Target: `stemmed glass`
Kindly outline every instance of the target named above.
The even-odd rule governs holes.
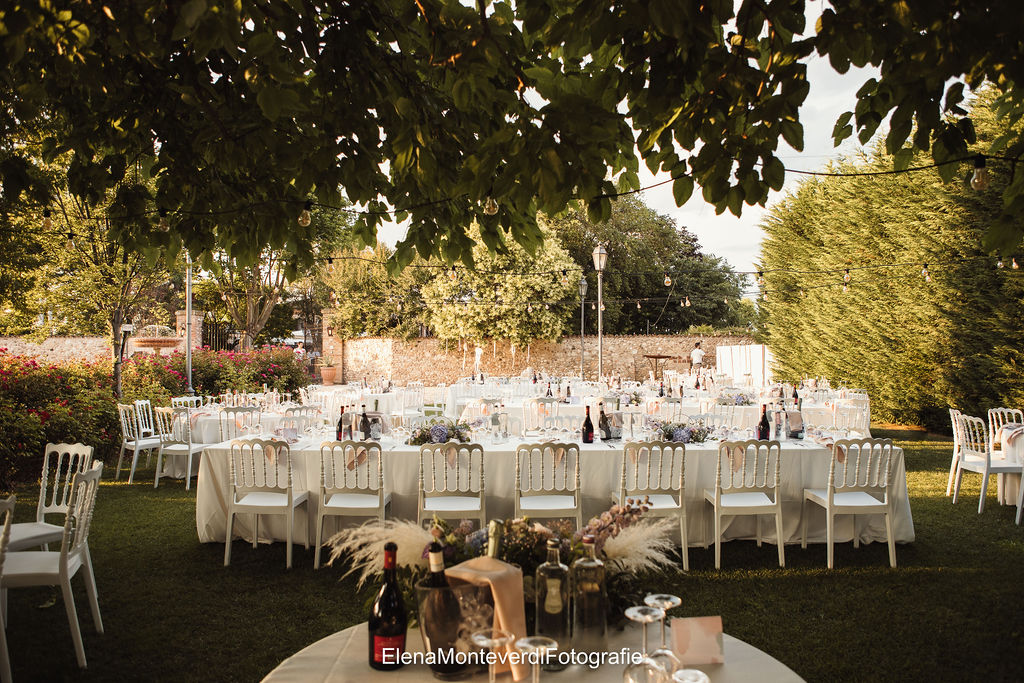
[[[472,633],[471,638],[472,642],[477,646],[490,649],[492,654],[488,661],[489,683],[495,683],[496,677],[496,669],[497,657],[494,650],[505,646],[514,639],[514,634],[500,629],[483,629]]]
[[[623,677],[624,683],[665,683],[669,680],[666,671],[660,664],[649,656],[647,650],[648,643],[647,634],[647,625],[664,617],[664,610],[658,607],[644,606],[635,606],[626,609],[625,616],[631,620],[643,624],[641,653],[642,657],[638,660],[633,661],[626,667]]]
[[[680,667],[680,662],[667,643],[666,632],[666,612],[680,605],[682,600],[677,596],[666,594],[651,594],[646,596],[644,601],[646,605],[663,609],[663,615],[661,619],[661,645],[651,653],[650,657],[671,674]]]
[[[519,638],[515,643],[515,647],[525,655],[534,654],[532,673],[532,679],[533,683],[539,683],[540,679],[541,661],[547,652],[552,650],[556,650],[558,646],[557,642],[549,637],[539,636]]]
[[[700,670],[692,669],[677,669],[673,674],[671,680],[674,683],[710,683],[710,679],[708,675]]]

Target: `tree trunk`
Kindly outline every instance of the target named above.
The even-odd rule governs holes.
[[[113,390],[115,398],[119,400],[122,398],[122,383],[121,360],[123,353],[123,345],[121,331],[123,320],[123,313],[119,310],[115,310],[112,314],[111,318],[112,342],[113,370]]]

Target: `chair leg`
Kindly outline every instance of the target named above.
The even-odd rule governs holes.
[[[777,532],[777,542],[779,558],[779,564],[783,569],[785,566],[785,538],[783,535],[783,529],[781,507],[777,509],[775,516]]]
[[[62,594],[73,640],[78,663],[81,668],[86,668],[87,664],[84,650],[84,646],[79,626],[73,593],[71,589],[70,578],[65,578],[61,583]]]
[[[989,476],[988,472],[984,472],[983,477],[981,491],[980,495],[978,511],[980,515],[984,509],[986,496],[987,492],[987,488]]]
[[[716,570],[720,569],[721,539],[721,515],[716,507],[715,520],[715,566]]]
[[[1017,511],[1015,523],[1020,526],[1022,519],[1022,510],[1024,510],[1024,473],[1022,473],[1021,481],[1018,486],[1018,492]]]
[[[6,639],[5,629],[0,624],[0,683],[11,683],[12,679],[9,655]]]
[[[805,497],[802,502],[801,521],[802,529],[801,549],[807,549],[807,529],[809,522],[807,513],[808,509],[807,504],[807,498]]]
[[[287,537],[286,544],[286,569],[292,569],[292,563],[293,549],[292,551],[293,540],[292,536],[294,520],[294,508],[292,508],[288,511],[287,520],[286,533]]]
[[[689,571],[688,545],[688,541],[686,529],[686,518],[684,513],[680,515],[679,523],[680,527],[680,534],[681,550],[683,566],[683,571]]]
[[[158,488],[158,483],[161,475],[162,463],[162,451],[158,452],[157,461],[154,477],[154,489]]]
[[[259,513],[253,513],[253,528],[252,547],[254,550],[258,548],[258,529]]]
[[[952,487],[956,472],[957,468],[957,458],[955,454],[954,455],[951,462],[947,485],[946,493],[945,494],[947,497],[951,495]]]
[[[132,464],[131,462],[130,473],[128,483],[131,484],[133,483],[134,475],[138,461],[140,451],[139,450],[137,445],[133,451]]]
[[[856,515],[851,515],[853,528],[853,547],[858,550],[860,545],[856,521],[857,519]]]
[[[885,514],[885,518],[890,565],[893,569],[897,566],[896,561],[895,544],[892,526],[891,514],[887,511]]]
[[[827,523],[827,569],[834,569],[834,529],[835,517],[831,509],[826,509]]]
[[[756,541],[756,545],[759,549],[762,545],[761,522],[760,515],[755,515]]]
[[[955,478],[954,485],[953,500],[953,504],[957,504],[959,492],[962,478],[963,471],[958,462]]]
[[[224,566],[227,567],[230,563],[232,538],[233,519],[234,515],[233,510],[229,510],[227,517],[226,537],[225,544]]]
[[[314,570],[319,569],[321,552],[322,536],[322,532],[324,519],[322,514],[318,514],[317,519],[317,523],[314,554]]]
[[[125,451],[125,444],[122,442],[120,449],[118,460],[117,467],[115,471],[115,481],[119,480],[119,475],[121,470],[123,458]]]
[[[86,545],[85,561],[83,564],[83,575],[86,585],[86,589],[94,622],[95,629],[99,634],[103,634],[104,630],[98,600],[98,592],[96,587],[95,576],[91,559],[91,553]]]
[[[186,481],[186,490],[190,489],[191,472],[192,454],[190,449],[187,456]]]

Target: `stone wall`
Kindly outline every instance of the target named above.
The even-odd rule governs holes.
[[[473,373],[475,350],[472,345],[445,344],[439,340],[430,338],[406,341],[377,338],[342,340],[324,333],[325,355],[331,356],[340,369],[337,381],[353,381],[363,378],[388,377],[401,385],[414,379],[428,384],[449,383]],[[714,364],[716,346],[754,343],[746,336],[657,335],[604,336],[604,372],[628,378],[643,378],[654,368],[645,355],[665,355],[672,359],[659,361],[659,369],[688,370],[690,353],[697,341],[702,341],[706,364]],[[508,342],[488,342],[483,345],[482,370],[486,375],[518,375],[528,367],[558,375],[580,374],[580,338],[567,337],[560,342],[539,342],[513,352]],[[587,336],[584,340],[586,376],[591,378],[597,375],[597,336]]]

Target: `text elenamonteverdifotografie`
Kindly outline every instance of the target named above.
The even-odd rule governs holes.
[[[402,651],[397,648],[384,648],[382,652],[384,664],[422,664],[426,665],[445,664],[455,664],[471,666],[487,666],[492,663],[503,664],[531,664],[557,661],[561,665],[582,665],[595,669],[605,665],[619,666],[639,662],[642,658],[642,654],[625,648],[618,650],[591,652],[568,650],[540,653],[536,652],[524,653],[516,651],[460,651],[450,648],[427,652],[414,652]]]

